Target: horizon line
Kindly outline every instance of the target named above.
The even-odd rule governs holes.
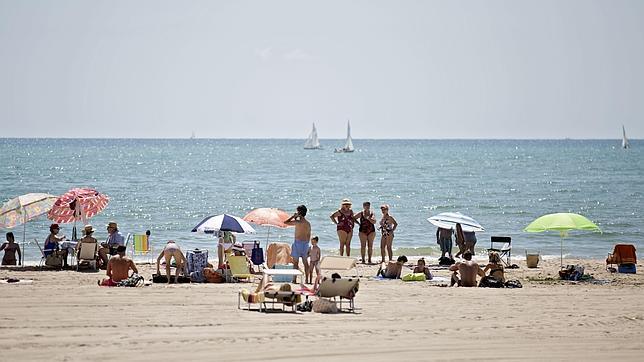
[[[52,139],[63,140],[76,140],[80,139],[93,140],[306,140],[306,138],[301,138],[267,137],[263,138],[257,137],[197,137],[193,138],[187,137],[81,137],[32,137],[6,136],[0,138],[0,140],[48,140]],[[556,138],[352,138],[354,140],[390,140],[413,141],[424,141],[461,140],[465,141],[486,140],[512,141],[527,140],[560,141],[564,140],[585,141],[621,141],[621,138],[574,138],[570,137]],[[343,140],[346,138],[319,138],[319,140]],[[629,138],[629,141],[639,141],[642,139],[634,138]]]

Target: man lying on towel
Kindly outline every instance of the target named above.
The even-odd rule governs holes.
[[[129,258],[125,256],[126,247],[122,245],[117,247],[117,255],[110,258],[107,267],[107,274],[108,278],[103,280],[100,284],[102,286],[117,286],[119,282],[129,278],[129,271],[131,270],[135,273],[139,273],[133,261]]]

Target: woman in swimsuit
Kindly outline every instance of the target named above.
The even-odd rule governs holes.
[[[178,283],[179,272],[181,271],[185,277],[187,274],[186,269],[187,264],[186,259],[184,255],[177,244],[173,240],[169,240],[163,250],[160,254],[157,259],[156,265],[157,269],[157,275],[160,275],[160,262],[162,258],[165,258],[165,265],[167,281],[168,285],[171,281],[171,261],[174,257],[175,265],[175,283]]]
[[[388,258],[390,262],[393,258],[392,245],[394,236],[394,232],[398,225],[396,221],[389,213],[389,205],[383,204],[381,207],[381,209],[383,216],[379,223],[380,227],[379,228],[382,234],[381,239],[381,252],[382,262],[386,261],[385,260],[385,256],[388,252]]]
[[[4,250],[5,252],[2,261],[1,265],[16,265],[21,265],[21,251],[18,244],[15,242],[15,238],[13,232],[8,232],[6,235],[6,242],[0,246],[0,251]],[[18,255],[18,259],[16,259],[16,252]]]
[[[505,282],[504,275],[504,268],[501,262],[501,259],[498,253],[492,252],[489,256],[489,262],[484,269],[485,274],[488,270],[490,271],[489,276],[501,282]]]
[[[58,224],[50,224],[50,234],[45,238],[44,245],[44,253],[46,257],[52,254],[56,254],[62,257],[64,262],[63,268],[68,266],[67,260],[68,252],[67,248],[61,249],[59,243],[66,240],[66,236],[62,235],[58,235],[60,228]]]
[[[353,212],[351,208],[351,200],[344,198],[341,203],[341,208],[335,212],[330,216],[331,220],[337,225],[337,232],[340,244],[340,255],[343,256],[346,248],[346,255],[350,257],[350,244],[352,237],[353,229],[355,221]]]
[[[363,265],[365,262],[365,248],[368,247],[368,263],[372,264],[373,243],[375,238],[375,227],[376,221],[374,213],[370,209],[370,202],[367,201],[363,203],[363,210],[355,215],[354,218],[359,225],[359,236],[361,244],[361,258]]]

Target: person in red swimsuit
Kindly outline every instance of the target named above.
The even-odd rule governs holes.
[[[337,225],[337,232],[340,244],[340,255],[343,256],[346,248],[346,255],[350,257],[350,243],[352,238],[354,223],[355,223],[354,214],[351,208],[351,200],[344,198],[341,203],[341,208],[330,215],[331,220]]]
[[[376,233],[375,225],[377,221],[373,212],[370,208],[371,204],[367,201],[363,203],[363,210],[356,214],[355,214],[354,218],[359,225],[359,236],[361,244],[361,260],[364,265],[365,262],[365,249],[368,248],[368,264],[372,264],[373,244]]]

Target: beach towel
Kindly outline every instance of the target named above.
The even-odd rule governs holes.
[[[116,286],[121,287],[136,287],[143,286],[145,281],[144,277],[140,276],[137,274],[133,274],[133,275],[126,279],[119,281]]]
[[[196,249],[187,251],[186,255],[187,265],[187,270],[190,275],[193,272],[202,272],[203,269],[208,266],[208,250],[203,250]]]

